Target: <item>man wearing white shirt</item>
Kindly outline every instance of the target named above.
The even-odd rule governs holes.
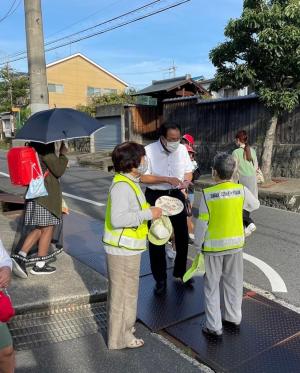
[[[147,185],[145,196],[150,205],[154,206],[157,199],[164,195],[171,196],[180,199],[184,204],[185,198],[181,190],[186,187],[186,182],[192,181],[192,174],[193,166],[185,146],[180,143],[180,128],[177,124],[171,123],[163,123],[160,128],[160,136],[159,140],[145,147],[148,164],[148,171],[141,178],[141,182]],[[186,270],[186,266],[188,247],[188,229],[185,209],[180,214],[170,217],[174,230],[176,249],[177,254],[175,259],[173,275],[176,278],[181,280]],[[164,294],[166,290],[166,278],[167,280],[166,266],[165,245],[157,246],[149,242],[149,249],[151,268],[153,276],[156,281],[155,294],[160,295]],[[192,286],[190,281],[186,286]]]

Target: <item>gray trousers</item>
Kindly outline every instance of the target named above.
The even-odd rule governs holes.
[[[139,276],[141,255],[126,256],[106,254],[107,263],[109,286],[107,313],[108,322],[107,323],[108,345],[108,349],[122,349],[127,347],[127,346],[135,337],[132,332],[132,329],[136,321],[137,303],[139,284]]]
[[[241,309],[243,293],[243,260],[242,251],[232,254],[228,254],[216,256],[205,254],[205,263],[204,290],[205,301],[206,327],[211,330],[218,331],[222,329],[222,319],[220,303],[220,283],[222,279],[221,295],[224,299],[223,319],[235,323],[240,323],[242,318]]]

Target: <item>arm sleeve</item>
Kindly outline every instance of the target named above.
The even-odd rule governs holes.
[[[115,229],[127,227],[136,227],[142,224],[143,220],[152,220],[152,214],[151,209],[139,210],[135,210],[131,208],[137,203],[136,196],[133,190],[127,183],[123,182],[119,182],[113,186],[110,193],[111,199],[111,224]]]
[[[253,151],[253,164],[256,171],[259,167],[258,164],[257,156],[255,151]]]
[[[209,214],[207,206],[205,202],[204,194],[202,192],[199,209],[199,215],[195,223],[195,228],[194,233],[195,237],[194,244],[196,251],[200,252],[205,239],[205,235],[208,228],[209,218]]]
[[[258,199],[252,194],[248,188],[244,186],[244,204],[243,209],[250,212],[258,209],[260,205],[260,203]]]
[[[8,268],[12,269],[12,263],[11,259],[5,249],[1,240],[0,238],[0,268],[5,267],[10,267]]]
[[[188,153],[187,149],[184,146],[184,154],[185,164],[185,168],[184,172],[185,174],[188,173],[192,173],[193,171],[193,164]]]
[[[58,158],[55,154],[51,153],[44,156],[42,159],[45,164],[49,170],[54,176],[58,178],[62,176],[64,173],[66,169],[68,162],[68,158],[64,155],[60,155]]]

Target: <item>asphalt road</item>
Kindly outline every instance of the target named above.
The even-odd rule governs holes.
[[[265,263],[260,262],[259,267],[245,259],[244,279],[246,282],[256,286],[266,291],[271,292],[276,296],[295,306],[300,306],[300,277],[299,273],[300,261],[300,214],[284,211],[277,209],[262,206],[259,210],[253,214],[254,219],[257,226],[257,230],[252,236],[247,239],[247,243],[245,249],[245,253],[251,255],[252,258],[261,260]],[[90,168],[84,168],[75,166],[69,168],[62,179],[62,188],[64,192],[80,198],[88,199],[90,202],[80,200],[68,197],[65,198],[70,208],[77,211],[97,219],[104,219],[107,194],[111,182],[112,176],[98,170]],[[4,153],[0,151],[0,172],[7,172],[5,157]],[[280,276],[288,292],[278,291],[278,275]],[[0,190],[2,185],[8,186],[9,182],[8,178],[0,174]],[[98,205],[103,203],[103,207]]]

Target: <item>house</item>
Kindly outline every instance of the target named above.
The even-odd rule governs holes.
[[[253,90],[249,87],[245,87],[241,89],[234,89],[230,87],[224,87],[217,91],[211,91],[210,88],[211,85],[214,80],[213,78],[211,79],[204,79],[203,75],[198,77],[194,77],[193,80],[194,80],[200,84],[201,84],[203,88],[210,92],[212,96],[212,98],[217,99],[221,98],[236,97],[246,96],[252,94],[253,94]]]
[[[112,93],[122,93],[129,85],[116,76],[88,58],[80,53],[78,53],[51,63],[46,66],[49,96],[49,108],[60,107],[65,107],[76,108],[77,105],[87,105],[90,97],[96,95],[102,95]]]
[[[4,112],[0,113],[0,140],[2,140],[10,138],[14,136],[15,128],[15,118],[13,114],[13,112]]]
[[[187,74],[184,76],[168,79],[160,80],[153,80],[151,85],[139,91],[134,95],[139,96],[149,96],[155,98],[158,102],[162,102],[163,99],[168,99],[172,98],[185,97],[197,95],[209,95],[208,91],[206,91],[200,83],[193,80],[189,74]]]

